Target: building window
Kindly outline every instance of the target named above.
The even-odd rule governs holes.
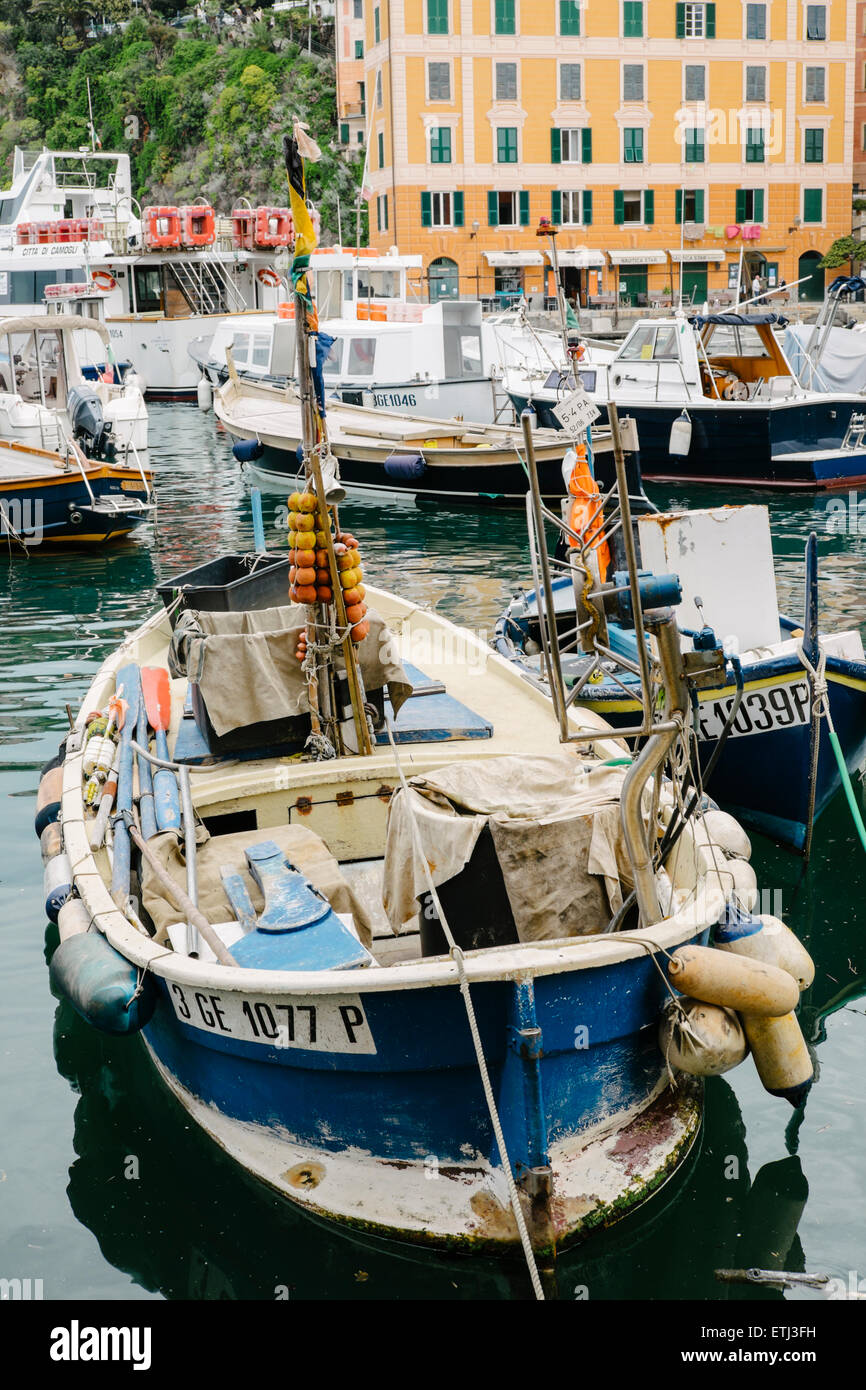
[[[623,160],[627,163],[644,163],[644,133],[642,128],[624,128],[623,133]]]
[[[350,139],[350,128],[348,123],[345,122],[340,124],[340,140],[342,144],[348,144]]]
[[[735,217],[736,223],[749,222],[762,223],[764,219],[764,191],[760,189],[740,189],[736,191]]]
[[[366,86],[365,82],[361,81],[358,83],[359,91],[360,109],[361,115],[364,115],[366,111]]]
[[[380,9],[377,5],[374,9],[374,43],[379,44],[381,40],[380,13]]]
[[[676,38],[715,38],[715,11],[716,7],[714,3],[676,3]]]
[[[496,132],[497,163],[518,163],[518,132],[516,127],[499,127]]]
[[[356,19],[363,19],[363,0],[353,0],[353,17]]]
[[[700,224],[704,224],[704,190],[687,190],[678,189],[675,196],[675,210],[676,222],[679,226],[682,222]]]
[[[805,101],[812,103],[824,103],[826,99],[825,69],[821,67],[806,67],[805,72],[806,76]]]
[[[561,63],[560,68],[560,99],[564,101],[580,101],[582,89],[581,64],[577,63]]]
[[[363,41],[357,40],[354,45],[354,54],[356,61],[364,58],[364,46]]]
[[[587,128],[574,128],[564,129],[554,128],[551,133],[552,163],[592,163],[592,145],[591,130]]]
[[[388,194],[377,197],[377,226],[379,232],[387,231],[389,226],[388,217]]]
[[[701,128],[690,127],[684,131],[684,158],[686,163],[705,163],[705,131]]]
[[[451,129],[447,127],[434,128],[430,129],[430,163],[452,163]]]
[[[644,98],[644,68],[642,64],[623,64],[623,101],[643,102]]]
[[[376,79],[376,105],[379,110],[383,107],[383,94],[382,73],[381,69],[377,72]]]
[[[385,163],[384,144],[384,132],[379,132],[377,137],[378,153],[378,166],[380,169],[384,168]]]
[[[559,0],[560,35],[579,36],[581,31],[580,24],[580,9],[579,0]]]
[[[495,66],[495,96],[497,101],[517,101],[517,64],[512,62],[501,63],[497,62]]]
[[[685,69],[685,79],[684,83],[685,93],[685,100],[689,102],[706,101],[706,70],[704,65],[696,65],[686,64]]]
[[[446,62],[429,62],[427,66],[428,74],[428,99],[432,102],[440,101],[451,102],[450,64]]]
[[[766,21],[766,3],[748,3],[746,7],[746,38],[750,40],[765,40],[767,36]]]
[[[427,0],[427,26],[429,34],[448,34],[448,0]]]
[[[464,196],[462,190],[453,192],[425,192],[421,194],[422,227],[456,227],[464,225]]]
[[[624,0],[623,7],[623,37],[642,37],[644,32],[643,17],[643,5],[642,0]]]
[[[803,189],[803,223],[821,223],[823,219],[823,189]]]
[[[745,161],[753,163],[763,163],[765,159],[764,140],[764,130],[749,129],[746,133]]]
[[[357,130],[357,145],[364,145],[364,138],[365,132],[362,130]]]
[[[746,101],[757,102],[766,102],[766,68],[762,66],[746,66]]]
[[[639,191],[635,190],[615,190],[614,195],[614,225],[633,224],[653,225],[654,221],[654,190]]]
[[[555,225],[578,226],[587,226],[592,224],[592,190],[564,190],[552,192],[552,219]]]
[[[495,0],[495,34],[500,35],[512,35],[516,34],[515,0]]]
[[[530,210],[528,191],[509,191],[505,192],[492,190],[488,192],[488,220],[490,225],[507,227],[528,226]]]
[[[806,8],[806,40],[825,40],[827,36],[826,29],[826,6],[808,4]]]
[[[805,162],[814,163],[824,163],[824,129],[805,129],[805,145],[804,156]]]

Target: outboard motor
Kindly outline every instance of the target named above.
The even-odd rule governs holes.
[[[102,403],[97,393],[86,386],[78,386],[69,391],[67,407],[75,441],[80,445],[88,457],[113,459],[115,455],[115,446],[112,436],[112,427],[105,419]]]

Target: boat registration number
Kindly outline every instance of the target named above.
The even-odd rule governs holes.
[[[377,1049],[359,996],[354,994],[321,996],[243,996],[204,989],[199,990],[171,981],[168,985],[169,998],[179,1021],[200,1031],[273,1048],[338,1053],[376,1054]]]
[[[133,480],[121,480],[121,489],[124,491],[139,492],[144,492],[144,483],[139,479]]]
[[[741,737],[765,733],[771,730],[808,724],[810,717],[810,695],[808,681],[804,680],[781,684],[744,692],[736,718],[731,728],[730,737]],[[718,700],[702,702],[699,707],[699,725],[701,737],[706,740],[714,740],[720,737],[733,707],[735,695]]]

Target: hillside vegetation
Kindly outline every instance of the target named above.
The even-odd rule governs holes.
[[[0,168],[8,185],[14,145],[76,148],[90,145],[87,82],[89,77],[94,127],[103,149],[127,151],[131,156],[134,193],[141,203],[188,202],[204,196],[223,211],[243,196],[255,203],[287,201],[280,142],[295,116],[308,123],[325,156],[308,170],[308,188],[334,241],[337,227],[337,198],[341,199],[344,228],[354,226],[354,203],[361,169],[345,161],[337,149],[333,29],[315,20],[308,30],[306,5],[288,13],[234,6],[230,15],[219,15],[215,4],[199,5],[191,23],[180,29],[165,21],[185,12],[182,1],[149,0],[135,12],[128,0],[3,0],[0,27]]]

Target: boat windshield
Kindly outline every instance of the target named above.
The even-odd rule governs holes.
[[[575,387],[574,375],[569,372],[567,376],[562,372],[557,370],[550,373],[545,382],[545,389],[553,391],[573,391]],[[591,392],[595,391],[597,382],[597,371],[593,369],[580,369],[578,374],[581,387],[586,391]]]
[[[348,357],[346,375],[351,378],[357,376],[371,376],[373,372],[376,342],[375,336],[352,338],[349,342]]]
[[[635,329],[618,354],[618,360],[629,361],[650,361],[677,360],[679,356],[676,326],[671,324],[654,325],[646,324]]]
[[[400,295],[400,272],[393,270],[371,270],[358,266],[358,299],[362,300],[369,297],[379,299],[398,299]]]
[[[734,355],[740,357],[769,357],[767,347],[757,328],[750,325],[733,326],[729,325],[713,325],[711,334],[707,334],[705,340],[709,350],[710,342],[713,355]]]

